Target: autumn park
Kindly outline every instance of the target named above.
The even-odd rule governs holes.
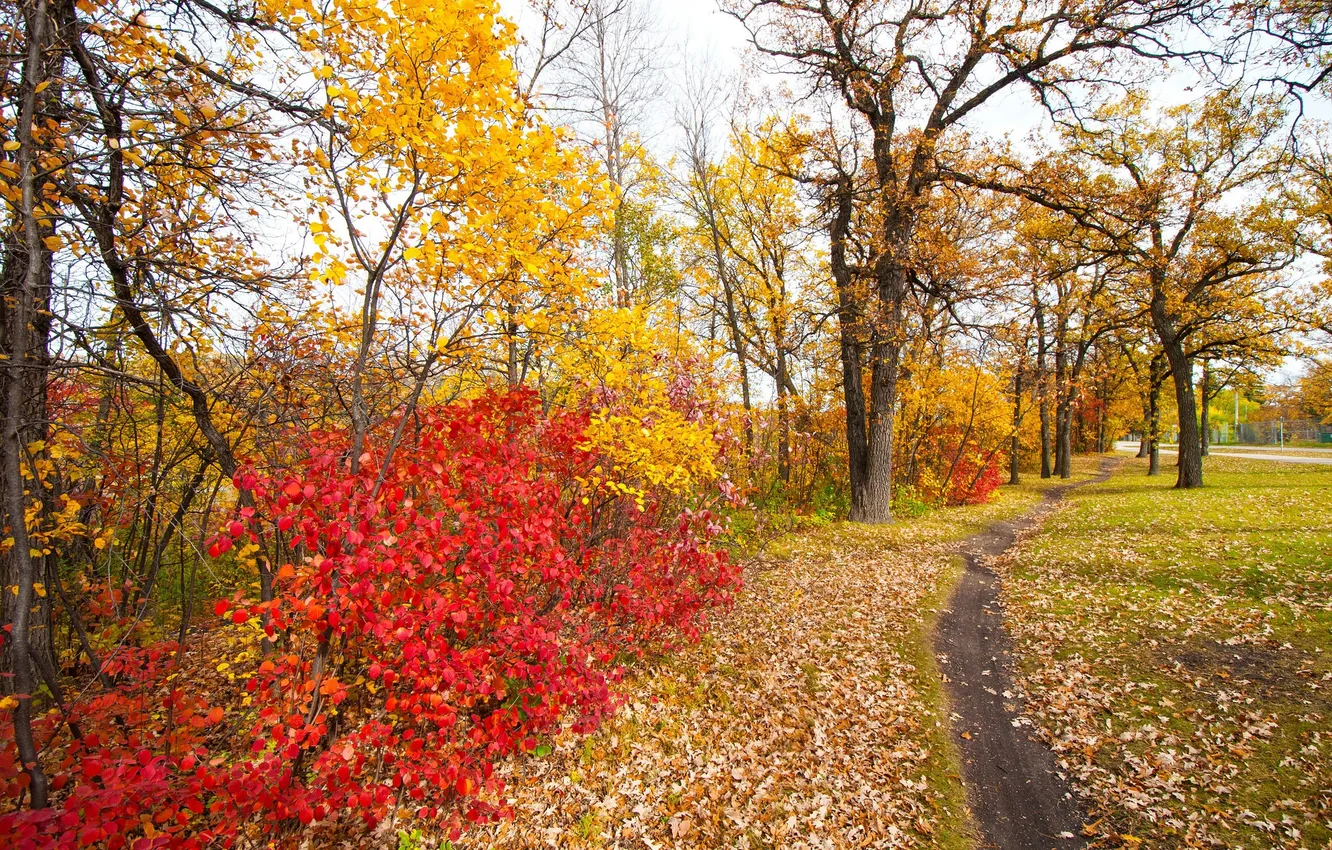
[[[1332,6],[1318,0],[0,0],[0,850],[204,848],[327,850],[939,848],[973,850],[1332,848]]]

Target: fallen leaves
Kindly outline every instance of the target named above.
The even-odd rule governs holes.
[[[704,641],[657,667],[642,670],[628,682],[624,708],[592,737],[559,736],[550,758],[515,761],[502,768],[515,818],[482,828],[464,840],[467,847],[588,846],[670,848],[703,847],[934,847],[940,831],[961,821],[948,796],[957,792],[934,778],[948,773],[941,747],[944,722],[922,677],[938,675],[918,669],[920,631],[930,597],[940,591],[950,568],[945,544],[926,535],[846,526],[796,537],[783,558],[747,567],[748,584],[731,615],[720,618]]]

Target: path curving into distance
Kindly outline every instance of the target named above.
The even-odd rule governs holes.
[[[1012,660],[999,597],[1000,582],[985,561],[1010,549],[1019,533],[1030,527],[1072,488],[1107,479],[1116,461],[1104,459],[1098,476],[1090,481],[1055,486],[1046,491],[1039,506],[1016,520],[1000,522],[962,542],[960,550],[967,568],[938,624],[933,644],[951,701],[953,738],[962,758],[967,798],[985,850],[1070,850],[1087,846],[1081,832],[1085,817],[1066,780],[1058,773],[1054,755],[1029,725],[1017,722],[1022,712],[1012,681]]]

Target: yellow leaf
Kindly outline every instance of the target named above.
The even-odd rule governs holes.
[[[17,140],[11,140],[4,143],[3,148],[6,151],[13,151],[19,149],[21,145]]]
[[[45,237],[43,242],[47,249],[53,251],[59,250],[63,244],[63,240],[58,236],[54,236]]]
[[[34,591],[38,597],[44,598],[46,595],[46,590],[43,583],[38,582],[34,582],[33,587]]]

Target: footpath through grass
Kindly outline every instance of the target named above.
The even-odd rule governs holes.
[[[1173,469],[1147,479],[1145,461],[1129,460],[1109,481],[1070,493],[1067,504],[1005,561],[1005,601],[1018,646],[1029,711],[1091,800],[1095,833],[1108,846],[1148,847],[1327,848],[1332,840],[1332,468],[1212,456],[1206,460],[1206,489],[1175,492]]]
[[[987,505],[939,511],[882,528],[839,523],[787,535],[746,564],[746,588],[733,611],[719,616],[706,640],[658,664],[641,668],[622,686],[626,706],[591,737],[560,736],[546,756],[515,761],[504,770],[515,819],[468,833],[466,847],[829,848],[969,848],[972,843],[956,756],[946,735],[947,711],[929,640],[935,615],[957,580],[960,559],[951,554],[958,541],[994,522],[1034,508],[1048,482],[1036,482],[1001,489]],[[1079,478],[1092,473],[1095,463],[1079,465]]]

